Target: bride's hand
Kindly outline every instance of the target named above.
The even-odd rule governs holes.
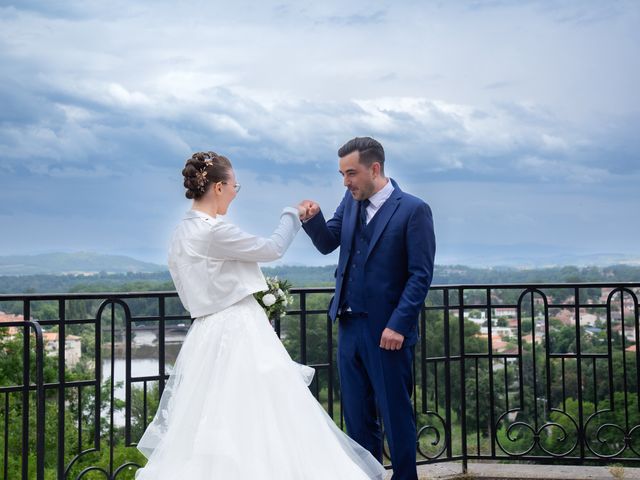
[[[301,203],[297,205],[297,207],[300,221],[305,220],[307,213],[307,208],[302,204],[304,203]]]

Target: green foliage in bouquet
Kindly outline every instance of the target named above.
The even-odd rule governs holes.
[[[276,277],[266,277],[266,281],[268,286],[268,290],[256,293],[253,295],[264,309],[266,314],[271,322],[278,316],[282,317],[286,315],[287,306],[293,302],[293,297],[289,293],[291,285],[287,280],[280,280]]]

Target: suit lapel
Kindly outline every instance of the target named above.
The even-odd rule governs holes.
[[[376,220],[374,231],[371,238],[365,261],[369,256],[376,244],[389,221],[400,204],[402,193],[395,183],[393,181],[395,189],[392,194],[382,206],[375,216]]]

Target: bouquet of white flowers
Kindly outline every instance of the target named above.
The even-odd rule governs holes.
[[[288,305],[293,302],[293,297],[288,294],[291,286],[287,280],[280,280],[276,277],[266,277],[266,281],[268,286],[268,290],[255,293],[254,296],[259,303],[264,309],[266,314],[271,322],[278,316],[282,317],[286,315],[286,310]]]

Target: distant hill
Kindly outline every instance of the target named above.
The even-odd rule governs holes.
[[[139,273],[161,272],[166,270],[166,266],[140,261],[130,257],[118,255],[110,255],[87,252],[77,252],[75,253],[53,253],[34,255],[22,255],[0,256],[0,276],[43,275],[64,275],[68,274],[85,275],[93,275],[102,272],[115,274],[132,272]]]
[[[432,285],[472,284],[489,285],[513,283],[529,284],[534,283],[617,282],[640,282],[640,266],[616,265],[605,267],[581,267],[571,266],[531,269],[505,267],[477,268],[460,265],[436,265]],[[41,293],[145,291],[154,290],[175,290],[171,278],[165,267],[137,262],[142,265],[152,265],[157,271],[145,272],[107,273],[107,267],[101,272],[93,275],[81,274],[68,274],[0,275],[0,294]],[[293,266],[285,266],[261,267],[265,276],[277,276],[290,282],[294,288],[315,287],[333,287],[335,264],[321,267]],[[102,258],[127,258],[106,256]]]
[[[470,243],[462,244],[445,244],[440,247],[435,260],[440,264],[447,265],[458,264],[478,268],[494,268],[498,266],[526,269],[534,269],[569,266],[588,267],[607,267],[613,265],[625,265],[640,266],[640,255],[637,251],[632,253],[624,253],[607,252],[589,253],[574,251],[569,251],[565,248],[556,246],[525,243],[506,245],[481,245]]]
[[[541,283],[613,282],[640,282],[640,266],[624,265],[614,265],[605,267],[593,266],[586,267],[570,266],[565,266],[531,269],[507,267],[477,268],[461,265],[436,265],[432,285],[471,284]],[[321,267],[279,266],[262,268],[265,275],[288,279],[294,287],[333,286],[335,265]]]
[[[284,266],[262,267],[263,275],[272,277],[277,276],[280,278],[286,279],[295,287],[321,287],[328,286],[333,287],[335,280],[334,273],[337,265],[330,265],[318,267],[296,266],[290,266],[282,265]]]

